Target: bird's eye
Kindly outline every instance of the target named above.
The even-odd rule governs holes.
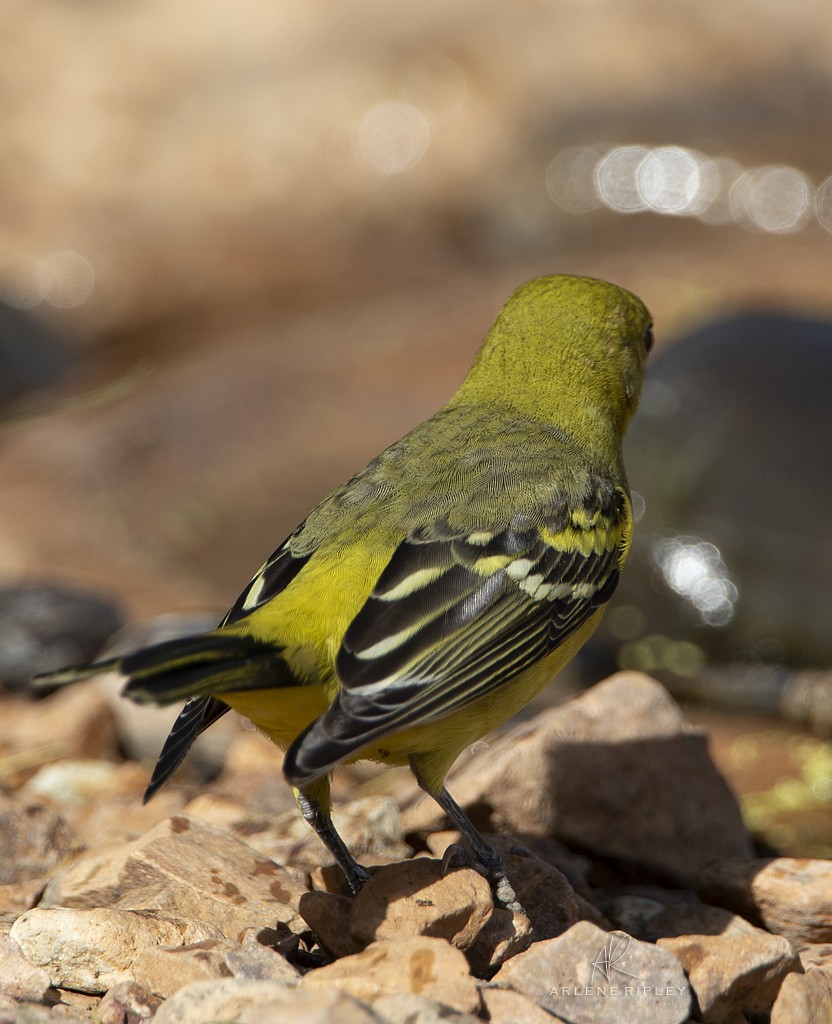
[[[644,340],[646,350],[648,353],[652,350],[654,342],[654,337],[652,324],[648,326],[648,327],[645,333]]]

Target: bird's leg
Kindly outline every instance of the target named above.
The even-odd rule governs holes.
[[[411,769],[420,787],[434,799],[446,813],[455,827],[468,841],[492,888],[496,900],[508,909],[518,913],[525,914],[507,874],[501,857],[479,833],[463,810],[459,806],[443,785],[437,792],[427,784],[411,757]]]
[[[370,877],[369,873],[359,865],[336,830],[329,814],[318,800],[303,791],[295,789],[296,800],[303,817],[331,853],[338,865],[344,873],[351,893],[354,897]]]

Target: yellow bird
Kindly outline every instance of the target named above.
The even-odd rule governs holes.
[[[652,338],[651,317],[639,298],[603,280],[547,275],[517,288],[499,314],[461,387],[447,405],[386,450],[320,503],[264,564],[215,631],[159,644],[129,655],[40,677],[39,682],[53,685],[116,669],[127,679],[124,694],[138,703],[161,705],[187,698],[160,755],[144,798],[148,799],[174,772],[197,735],[233,707],[285,751],[284,769],[303,815],[340,865],[354,894],[369,877],[348,850],[331,822],[329,775],[340,764],[361,759],[408,766],[468,841],[502,904],[520,908],[500,858],[444,788],[444,776],[461,751],[520,710],[571,659],[594,630],[618,580],[632,537],[632,513],[621,453],[623,433],[636,408]]]

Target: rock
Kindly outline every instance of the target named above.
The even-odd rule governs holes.
[[[832,943],[809,943],[799,946],[798,951],[804,970],[808,970],[815,967],[820,967],[825,969],[832,974]]]
[[[398,864],[384,866],[376,870],[354,900],[326,892],[307,892],[300,899],[300,912],[323,946],[337,958],[355,954],[373,942],[425,935],[442,938],[467,953],[475,972],[482,974],[528,945],[532,929],[527,918],[501,907],[495,908],[489,884],[479,873],[468,867],[443,873],[443,862],[427,858],[418,858]]]
[[[133,981],[125,981],[116,984],[105,993],[99,1005],[98,1012],[99,1024],[139,1024],[152,1018],[162,1004],[162,999],[156,996],[141,985]]]
[[[486,985],[481,991],[482,1001],[489,1024],[552,1024],[556,1019],[536,1002],[519,992]]]
[[[374,1002],[372,1008],[386,1024],[480,1024],[480,1019],[469,1014],[454,1010],[431,999],[411,993],[400,994],[384,996]],[[553,1019],[549,1018],[548,1024],[552,1024]]]
[[[0,883],[7,885],[40,876],[69,855],[73,848],[75,836],[60,814],[52,807],[39,800],[15,800],[0,794]]]
[[[39,701],[7,695],[1,696],[4,722],[3,746],[12,753],[27,754],[30,766],[50,762],[60,758],[116,760],[120,759],[120,748],[113,715],[106,701],[93,684],[82,682],[59,690]]]
[[[547,710],[491,739],[487,749],[472,754],[452,777],[448,787],[480,829],[536,836],[554,836],[564,842],[661,873],[683,882],[697,875],[708,861],[751,857],[751,845],[735,798],[709,758],[705,733],[689,724],[662,686],[644,675],[631,672],[618,674],[571,701]],[[442,820],[425,801],[407,813],[406,827],[416,830],[438,824]]]
[[[121,766],[102,760],[62,760],[44,766],[23,786],[23,792],[34,797],[42,797],[58,804],[80,804],[104,800],[112,797]]]
[[[505,963],[493,979],[495,984],[521,992],[558,1017],[574,1023],[593,1022],[616,1024],[622,1020],[637,1020],[646,1024],[681,1024],[688,1019],[691,1002],[690,988],[679,961],[667,951],[631,938],[623,933],[608,933],[583,920],[557,938],[534,943],[530,949]]]
[[[33,675],[93,660],[106,640],[120,627],[120,615],[110,601],[90,592],[43,583],[0,587],[0,683],[10,688],[27,688]]]
[[[786,937],[795,945],[832,941],[832,860],[783,858],[733,861],[714,863],[700,873],[698,887],[702,897],[725,905],[762,924],[770,931]]]
[[[221,937],[220,929],[203,921],[192,921],[169,917],[154,911],[104,909],[35,908],[22,915],[14,924],[10,933],[29,962],[46,970],[53,985],[91,993],[102,993],[119,982],[131,980],[133,963],[140,950],[156,945],[177,946]]]
[[[658,946],[668,950],[681,962],[687,974],[704,1022],[708,1024],[741,1024],[752,1016],[769,1010],[786,975],[801,968],[799,958],[789,942],[781,936],[771,935],[759,929],[716,935],[687,935],[658,939]]]
[[[333,808],[333,822],[353,856],[364,866],[402,861],[412,855],[412,848],[404,842],[400,810],[397,804],[389,797],[372,796],[359,798]],[[244,833],[246,842],[279,864],[310,868],[333,863],[331,856],[301,817],[297,809],[293,809],[281,815],[261,819],[259,829],[256,822],[247,821],[237,826]]]
[[[825,609],[832,569],[832,463],[816,456],[832,444],[826,383],[832,376],[832,323],[784,312],[751,310],[701,327],[651,357],[639,411],[628,432],[626,458],[629,483],[646,501],[615,602],[645,627],[625,642],[616,663],[659,673],[682,684],[706,663],[726,665],[755,661],[812,667],[832,664],[832,643]],[[745,711],[777,711],[777,698],[761,675],[756,688],[746,688]],[[612,653],[620,646],[614,616],[605,616],[594,642]],[[673,573],[683,558],[693,573]]]
[[[22,1001],[38,1003],[43,1002],[51,986],[50,975],[40,967],[32,964],[25,958],[17,942],[7,937],[0,937],[0,994]]]
[[[633,886],[615,890],[596,890],[596,897],[600,905],[619,930],[624,931],[643,941],[655,942],[658,938],[692,934],[713,935],[742,932],[753,933],[756,929],[748,922],[724,908],[701,903],[694,894],[684,890],[664,889],[658,886]]]
[[[584,906],[564,874],[558,868],[534,855],[521,844],[514,842],[510,837],[497,835],[489,838],[503,858],[509,877],[512,881],[519,901],[526,911],[533,927],[535,941],[554,937],[562,933],[583,916]]]
[[[214,938],[179,946],[151,946],[138,951],[130,966],[131,976],[141,985],[156,995],[166,998],[191,982],[231,977],[232,973],[226,963],[226,955],[238,944],[226,939]]]
[[[167,787],[146,805],[141,802],[148,778],[148,767],[128,760],[118,764],[107,762],[62,762],[71,765],[65,773],[61,770],[54,773],[44,770],[44,786],[58,786],[71,801],[60,803],[61,812],[77,834],[79,847],[98,853],[136,840],[167,818],[183,814],[186,796],[179,787]]]
[[[246,932],[241,944],[234,944],[225,956],[225,962],[232,976],[246,980],[263,980],[276,981],[288,986],[296,985],[300,977],[298,970],[276,951],[258,942],[256,931],[253,929]]]
[[[218,1021],[234,1021],[240,1024],[308,1024],[328,1024],[331,1020],[343,1024],[385,1024],[372,1010],[346,993],[331,991],[304,991],[285,987],[273,981],[245,981],[236,978],[219,981],[196,982],[184,987],[161,1006],[154,1019],[154,1024],[213,1024]]]
[[[0,927],[5,922],[9,927],[18,916],[38,903],[43,891],[48,883],[49,874],[45,874],[16,883],[0,885]]]
[[[419,858],[379,868],[353,900],[350,916],[350,932],[363,948],[372,942],[426,935],[444,939],[463,951],[471,947],[495,910],[489,884],[485,878],[471,868],[450,871],[444,875],[442,861],[426,858]]]
[[[36,311],[20,309],[4,300],[0,300],[0,410],[4,410],[22,395],[32,390],[37,390],[60,378],[75,360],[72,348],[54,327],[48,325]]]
[[[136,981],[153,993],[162,997],[168,997],[186,985],[193,982],[234,977],[244,980],[275,981],[290,987],[296,985],[299,979],[298,971],[277,953],[259,944],[252,929],[246,935],[246,945],[227,939],[209,939],[187,945],[172,947],[158,946],[148,947],[139,951],[132,963],[131,972]]]
[[[832,1017],[832,972],[822,969],[812,969],[803,974],[792,973],[785,978],[771,1011],[770,1024],[828,1024]]]
[[[514,912],[504,907],[496,907],[487,923],[466,952],[472,971],[478,977],[489,978],[498,966],[528,947],[535,935],[530,919],[522,914]]]
[[[371,944],[363,951],[311,972],[301,978],[300,987],[309,990],[333,987],[370,1003],[383,996],[410,993],[421,995],[465,1013],[477,1014],[480,1007],[479,995],[464,955],[442,939],[423,936],[416,938],[395,939]]]
[[[110,906],[126,911],[151,906],[168,915],[209,922],[228,938],[235,939],[247,928],[274,924],[276,919],[286,925],[302,925],[295,909],[302,890],[290,874],[225,831],[179,815],[160,823],[139,839],[109,853],[78,860],[47,886],[42,905],[80,908]]]
[[[361,951],[365,946],[351,934],[350,926],[353,902],[352,898],[329,892],[312,891],[302,894],[299,903],[299,912],[323,947],[336,959],[352,955]]]

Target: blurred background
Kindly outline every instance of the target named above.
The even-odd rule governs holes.
[[[5,0],[0,17],[0,675],[11,690],[32,672],[92,654],[120,623],[134,627],[162,613],[222,615],[263,560],[321,496],[450,397],[508,291],[537,273],[568,272],[604,277],[639,293],[655,315],[657,346],[651,380],[627,452],[641,523],[626,581],[603,631],[574,674],[592,681],[622,666],[651,670],[693,704],[691,713],[711,730],[714,755],[744,798],[750,824],[765,841],[796,853],[832,854],[831,682],[832,532],[832,289],[832,13],[826,0],[736,0],[716,5],[700,0],[530,0],[513,6],[458,0],[397,7],[371,0],[261,2]]]

